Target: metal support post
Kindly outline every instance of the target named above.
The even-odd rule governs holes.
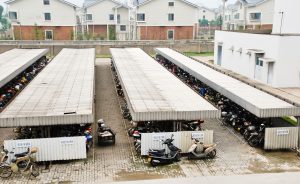
[[[298,127],[298,146],[297,155],[300,156],[300,116],[297,117]]]

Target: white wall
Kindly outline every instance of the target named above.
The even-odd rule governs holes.
[[[22,25],[28,25],[32,26],[36,24],[39,26],[75,26],[76,24],[76,18],[75,16],[76,12],[74,8],[74,7],[68,5],[58,0],[50,0],[50,5],[44,5],[42,0],[36,1],[38,0],[18,0],[8,5],[8,11],[16,11],[18,14],[18,20],[21,24]],[[44,13],[51,13],[51,21],[45,21],[44,18]],[[12,22],[13,25],[16,25],[16,22]]]
[[[250,25],[256,25],[267,24],[271,24],[273,23],[274,7],[274,0],[269,0],[265,2],[256,6],[252,7],[248,7],[246,11],[247,11],[247,24]],[[256,21],[250,20],[250,14],[253,13],[258,13],[261,12],[261,19],[260,21]]]
[[[265,62],[263,67],[259,68],[261,71],[261,75],[255,74],[255,54],[252,52],[251,56],[247,55],[248,49],[252,49],[263,50],[265,53],[264,58],[271,58],[275,60],[274,67],[274,71],[272,83],[271,85],[275,87],[300,87],[300,53],[297,45],[300,43],[300,36],[287,36],[265,35],[254,34],[240,33],[217,31],[215,37],[215,52],[214,61],[217,65],[218,55],[218,45],[222,43],[222,62],[221,66],[225,68],[241,74],[251,79],[255,79],[263,83],[267,83],[268,73],[268,64]],[[236,52],[242,47],[242,53]],[[234,51],[229,50],[234,46]]]
[[[86,14],[92,14],[93,16],[93,21],[92,21],[88,24],[103,25],[116,25],[117,23],[117,17],[115,14],[115,10],[113,8],[119,5],[119,4],[109,0],[105,0],[92,6],[87,8]],[[117,14],[120,14],[121,18],[121,20],[120,24],[123,24],[128,25],[129,23],[129,19],[128,17],[129,13],[127,8],[121,8],[117,9]],[[116,18],[112,21],[113,20],[109,20],[109,14],[114,14]]]
[[[280,32],[280,28],[282,15],[278,12],[284,12],[283,15],[282,34],[300,34],[300,20],[299,22],[300,13],[299,9],[300,5],[300,1],[298,0],[276,0],[275,4],[274,19],[273,30],[273,34],[279,34]]]
[[[148,3],[137,8],[137,13],[145,13],[146,21],[145,23],[139,23],[139,25],[152,26],[194,26],[197,22],[198,24],[198,8],[187,4],[180,0],[169,0],[175,2],[174,7],[169,7],[168,4],[169,1],[163,0],[153,0]],[[168,13],[174,13],[174,21],[168,21]]]
[[[209,21],[215,20],[216,18],[216,13],[214,11],[204,8],[199,8],[198,12],[199,10],[198,17],[199,15],[198,19],[203,19],[203,16],[205,16],[205,19]]]

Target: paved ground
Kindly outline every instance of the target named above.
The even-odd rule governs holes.
[[[299,172],[292,172],[294,173],[290,173],[260,174],[245,175],[223,176],[209,176],[188,178],[174,179],[164,179],[150,180],[136,181],[118,182],[118,184],[141,184],[139,183],[148,184],[158,184],[156,183],[163,184],[212,184],[221,183],[240,184],[240,183],[247,184],[281,184],[285,183],[294,184],[299,184],[300,174]],[[111,184],[116,184],[116,182],[115,182]]]
[[[231,129],[220,125],[219,120],[214,120],[206,121],[204,128],[214,130],[214,140],[218,143],[217,158],[213,160],[188,161],[184,157],[181,162],[172,165],[154,168],[148,165],[145,160],[136,155],[132,145],[132,140],[127,136],[125,127],[129,123],[123,121],[119,106],[120,98],[118,98],[114,88],[114,84],[110,69],[110,62],[106,59],[99,59],[96,63],[96,119],[103,118],[117,133],[117,141],[115,146],[111,146],[101,147],[97,146],[90,152],[88,160],[66,162],[62,163],[53,163],[49,170],[43,170],[40,176],[36,179],[30,180],[27,175],[16,175],[8,180],[0,180],[0,183],[99,183],[103,183],[117,181],[122,181],[148,179],[177,178],[208,176],[222,176],[261,173],[273,173],[291,171],[300,171],[300,159],[294,152],[266,152],[250,148],[239,135],[231,133]],[[5,133],[12,131],[0,130]]]
[[[214,58],[214,56],[193,56],[193,58],[197,59],[197,60],[211,64],[213,64]]]

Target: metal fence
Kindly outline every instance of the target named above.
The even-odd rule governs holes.
[[[278,128],[266,128],[265,135],[264,149],[268,150],[283,149],[297,148],[298,144],[298,127],[280,127]]]
[[[141,142],[141,155],[147,155],[150,148],[153,149],[166,149],[168,152],[167,146],[162,144],[163,140],[170,138],[173,134],[174,138],[173,136],[174,141],[173,144],[178,147],[182,150],[182,153],[187,153],[189,148],[192,144],[192,138],[197,139],[201,141],[205,144],[213,144],[213,132],[212,130],[209,130],[205,131],[189,131],[175,132],[155,133],[142,133]]]
[[[37,147],[38,151],[36,154],[36,158],[38,162],[43,161],[52,161],[67,160],[84,159],[87,157],[86,150],[86,140],[84,136],[80,136],[78,137],[69,137],[51,138],[35,139],[5,140],[4,145],[5,149],[18,153],[25,152],[28,147]]]

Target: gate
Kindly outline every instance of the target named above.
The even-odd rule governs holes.
[[[173,136],[174,141],[173,144],[182,150],[182,153],[187,153],[189,148],[192,144],[192,139],[197,139],[205,144],[213,144],[213,132],[212,130],[209,130],[205,131],[190,131],[174,132],[154,133],[142,133],[141,140],[141,155],[148,155],[149,148],[154,149],[166,149],[168,153],[169,150],[166,145],[162,144],[163,140],[170,138],[173,134],[174,138]]]
[[[87,157],[86,150],[86,140],[84,136],[78,137],[67,137],[53,138],[31,139],[9,140],[4,140],[4,148],[10,151],[17,153],[25,152],[28,147],[37,147],[38,151],[36,154],[36,159],[38,162],[45,161],[52,161],[67,160],[84,159]]]
[[[298,127],[279,127],[275,128],[266,128],[265,135],[264,149],[269,150],[282,149],[286,149],[297,148],[298,144]]]

